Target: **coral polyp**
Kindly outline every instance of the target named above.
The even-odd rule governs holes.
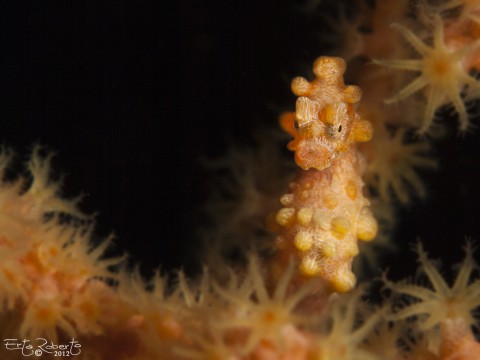
[[[439,15],[434,17],[433,46],[429,46],[411,31],[402,25],[398,24],[392,24],[423,58],[418,59],[398,60],[373,60],[376,64],[396,69],[418,72],[419,76],[393,96],[384,101],[388,104],[394,103],[412,95],[418,91],[423,90],[426,98],[426,107],[422,123],[418,130],[420,134],[425,133],[432,125],[435,115],[435,111],[445,104],[452,104],[459,116],[459,131],[466,131],[470,124],[466,108],[461,96],[462,91],[466,88],[471,92],[480,89],[480,83],[468,73],[469,69],[464,67],[465,58],[470,54],[478,49],[480,42],[475,42],[458,49],[450,49],[444,41],[444,26]]]

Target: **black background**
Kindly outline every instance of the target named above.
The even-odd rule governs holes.
[[[279,111],[293,108],[294,99],[289,90],[289,79],[296,75],[303,75],[316,56],[323,54],[318,37],[320,19],[301,12],[301,3],[292,1],[214,0],[137,1],[117,0],[58,2],[60,1],[33,1],[3,3],[1,11],[0,100],[0,140],[17,151],[20,164],[26,160],[34,143],[41,143],[58,154],[54,161],[56,175],[65,174],[64,195],[72,197],[82,192],[88,194],[81,208],[88,212],[97,212],[97,236],[103,237],[114,231],[116,235],[114,253],[129,252],[133,263],[141,262],[143,272],[148,275],[154,267],[169,269],[192,265],[198,248],[194,231],[201,219],[199,207],[208,197],[209,177],[198,160],[218,156],[225,152],[230,143],[248,142],[260,124],[275,124]],[[441,166],[438,172],[425,176],[430,198],[401,210],[399,230],[395,237],[401,247],[397,253],[385,257],[382,267],[389,267],[401,276],[414,273],[415,259],[408,246],[421,238],[434,257],[452,258],[454,262],[461,260],[465,234],[474,238],[480,235],[478,175],[479,156],[478,131],[462,138],[455,135],[456,122],[452,120],[452,134],[439,144],[437,151]]]

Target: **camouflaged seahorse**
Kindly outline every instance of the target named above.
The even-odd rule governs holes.
[[[292,81],[292,91],[299,96],[296,103],[296,112],[283,115],[280,120],[282,128],[295,137],[288,145],[289,149],[295,151],[295,161],[302,169],[290,186],[289,191],[281,197],[280,201],[283,206],[271,218],[270,225],[278,235],[276,241],[277,253],[272,262],[273,275],[287,264],[292,255],[298,260],[300,278],[316,277],[324,280],[324,285],[329,291],[346,292],[354,287],[356,279],[351,269],[353,258],[359,253],[357,240],[370,241],[376,236],[377,224],[369,209],[369,202],[362,194],[363,183],[361,176],[364,165],[354,143],[371,140],[372,127],[369,122],[360,118],[353,105],[361,99],[361,90],[356,86],[346,86],[343,81],[345,63],[341,58],[319,57],[314,64],[315,81],[309,82],[300,76]]]

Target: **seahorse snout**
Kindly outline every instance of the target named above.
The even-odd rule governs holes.
[[[298,166],[305,170],[312,168],[314,168],[320,171],[330,167],[335,156],[335,154],[332,150],[330,144],[317,139],[307,139],[299,142],[297,146],[295,156],[295,160]]]

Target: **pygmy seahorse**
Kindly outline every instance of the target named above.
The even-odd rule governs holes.
[[[357,280],[351,269],[353,258],[359,253],[357,239],[367,241],[371,240],[376,236],[377,224],[369,208],[369,202],[362,193],[363,183],[361,176],[364,166],[363,161],[354,144],[370,140],[372,136],[372,127],[369,121],[360,118],[353,105],[361,99],[361,89],[356,86],[346,86],[342,78],[346,68],[345,63],[341,58],[321,57],[314,62],[314,73],[317,77],[310,83],[305,78],[297,77],[292,82],[292,90],[298,97],[295,112],[283,115],[280,120],[281,127],[295,137],[288,145],[289,149],[295,151],[295,162],[302,168],[294,181],[290,184],[289,191],[281,197],[280,202],[284,206],[271,216],[270,226],[277,233],[276,244],[276,254],[272,261],[273,271],[285,267],[292,256],[298,260],[300,277],[304,279],[314,277],[321,279],[330,291],[345,292],[353,288]]]

